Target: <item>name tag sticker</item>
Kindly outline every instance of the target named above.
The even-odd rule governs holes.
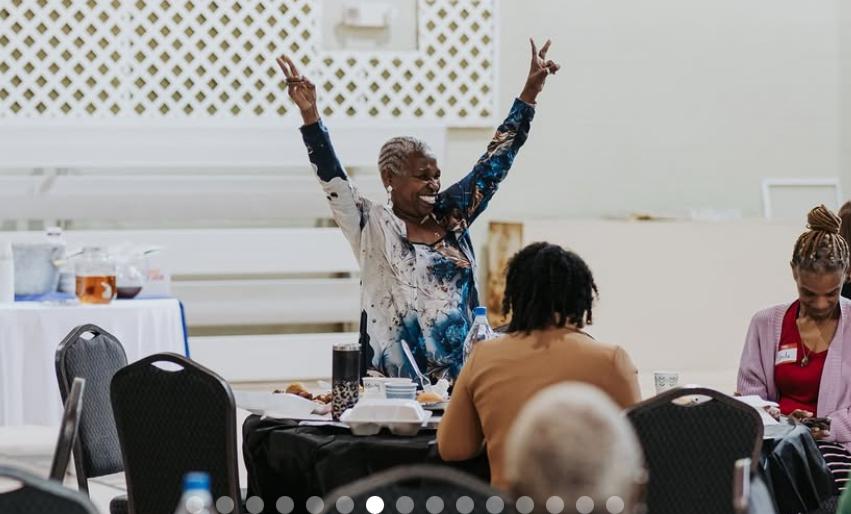
[[[792,344],[786,345],[780,347],[776,355],[775,365],[778,365],[788,363],[793,363],[797,362],[797,344]]]

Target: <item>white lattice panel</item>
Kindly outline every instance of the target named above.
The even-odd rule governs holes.
[[[494,120],[495,0],[418,0],[419,46],[415,52],[321,51],[321,0],[180,0],[6,0],[0,4],[0,117],[9,118],[202,118],[235,118],[246,119],[296,117],[272,57],[282,53],[291,54],[318,86],[323,116],[336,119],[413,120],[434,121],[449,125],[488,125]]]
[[[6,0],[0,4],[0,115],[29,117],[79,115],[104,117],[120,114],[125,104],[122,94],[125,83],[126,30],[119,0],[105,1],[93,1]]]

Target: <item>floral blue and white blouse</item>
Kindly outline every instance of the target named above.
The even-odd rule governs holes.
[[[517,99],[505,120],[498,128],[486,152],[477,162],[470,173],[438,195],[432,216],[446,229],[446,237],[432,245],[413,244],[406,238],[406,224],[394,214],[388,205],[377,204],[361,196],[336,157],[327,129],[321,121],[300,128],[312,163],[330,204],[334,218],[352,247],[361,269],[361,307],[360,340],[362,352],[362,369],[374,369],[388,376],[413,376],[413,372],[402,351],[401,340],[409,344],[421,370],[435,380],[442,378],[455,380],[462,366],[462,345],[472,321],[472,309],[478,305],[476,260],[468,228],[484,210],[511,166],[517,152],[527,138],[535,108]]]

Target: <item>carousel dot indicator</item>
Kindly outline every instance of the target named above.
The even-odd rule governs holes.
[[[292,498],[288,496],[284,496],[279,498],[276,502],[276,507],[277,511],[281,514],[290,514],[294,509],[294,502]]]
[[[352,498],[347,496],[343,496],[338,498],[335,504],[337,511],[341,514],[350,514],[354,509],[355,504]]]
[[[456,502],[456,509],[459,514],[470,514],[473,510],[475,505],[473,500],[468,496],[461,496]]]
[[[516,500],[515,506],[517,511],[521,514],[529,514],[533,511],[534,507],[534,501],[528,496],[522,496]]]
[[[607,500],[606,504],[606,508],[610,514],[621,514],[625,508],[625,504],[622,498],[618,496],[612,496]]]
[[[234,511],[235,505],[233,499],[227,496],[223,496],[216,500],[216,510],[221,514],[229,514]]]
[[[427,511],[431,514],[438,514],[442,512],[444,508],[444,501],[440,497],[436,496],[432,496],[427,499],[426,503],[426,507]]]
[[[377,514],[381,513],[384,509],[384,502],[382,498],[377,496],[370,496],[366,501],[366,507],[367,511],[371,514]]]
[[[587,496],[583,496],[576,500],[576,508],[579,514],[589,514],[593,512],[594,508],[594,503],[593,499]]]
[[[413,499],[407,496],[403,496],[398,498],[396,502],[396,507],[397,511],[401,514],[411,514],[414,509],[414,503]]]
[[[559,514],[563,512],[565,507],[565,504],[562,498],[557,496],[552,496],[547,500],[546,505],[547,511],[551,514]]]
[[[311,514],[319,514],[324,508],[324,502],[320,497],[316,496],[310,496],[306,501],[306,507],[307,511]]]
[[[497,496],[491,496],[486,502],[486,507],[487,511],[491,514],[501,514],[504,510],[504,503],[503,499]]]
[[[245,506],[247,511],[251,514],[259,514],[263,511],[264,507],[264,502],[260,497],[256,496],[252,496],[246,500]]]

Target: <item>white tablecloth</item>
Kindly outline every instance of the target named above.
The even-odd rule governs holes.
[[[169,352],[184,354],[184,331],[179,302],[175,299],[153,299],[149,300],[117,300],[107,305],[52,305],[33,302],[17,302],[13,304],[0,304],[0,425],[58,425],[62,414],[62,404],[55,371],[55,351],[60,342],[74,327],[88,323],[98,325],[118,338],[123,344],[129,363],[154,353]]]

